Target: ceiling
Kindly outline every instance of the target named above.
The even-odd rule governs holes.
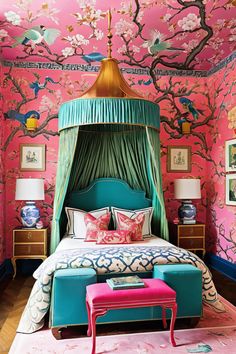
[[[58,0],[0,0],[0,35],[1,55],[3,59],[33,62],[52,62],[60,64],[83,64],[94,65],[107,55],[107,11],[110,7],[112,14],[112,55],[126,66],[156,69],[199,70],[208,70],[214,67],[236,49],[236,0],[221,0],[217,1],[201,0],[190,1],[154,0],[72,0],[68,1]]]

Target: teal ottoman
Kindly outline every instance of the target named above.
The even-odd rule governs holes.
[[[58,270],[54,274],[52,290],[50,313],[50,319],[49,321],[52,332],[55,338],[60,339],[61,337],[61,328],[78,324],[79,323],[87,323],[87,314],[85,301],[86,295],[86,286],[97,282],[97,276],[95,270],[91,268],[82,268],[72,269],[71,268]]]
[[[198,317],[198,318],[202,316],[202,271],[192,265],[188,264],[169,264],[165,265],[154,265],[153,277],[156,278],[161,279],[164,281],[172,288],[176,291],[178,308],[177,314],[178,318],[181,317]],[[194,324],[194,321],[191,323]]]

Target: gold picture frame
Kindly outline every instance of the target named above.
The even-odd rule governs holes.
[[[46,145],[44,144],[20,144],[20,171],[45,171],[46,163]]]
[[[168,146],[167,151],[167,172],[191,172],[191,146],[183,146],[179,145],[181,146]]]

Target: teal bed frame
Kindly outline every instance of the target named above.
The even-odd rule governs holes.
[[[50,315],[50,326],[55,337],[60,339],[61,328],[74,325],[82,325],[87,324],[87,315],[85,303],[86,285],[88,285],[88,278],[92,283],[97,282],[104,282],[108,277],[121,276],[122,273],[116,273],[101,275],[89,276],[89,272],[81,276],[76,273],[72,274],[72,272],[77,270],[65,269],[63,273],[63,282],[53,281]],[[125,181],[114,178],[101,178],[94,181],[85,189],[71,192],[66,199],[65,206],[81,209],[87,211],[109,206],[113,206],[132,210],[146,208],[152,206],[152,201],[146,197],[145,192],[131,189]],[[151,320],[161,319],[161,313],[159,307],[148,307],[146,308],[117,310],[109,311],[105,316],[98,318],[98,323],[125,322]],[[185,313],[178,310],[178,317],[199,317],[202,313]],[[139,277],[149,278],[153,276],[153,272],[138,273]]]

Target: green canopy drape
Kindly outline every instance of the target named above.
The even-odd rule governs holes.
[[[59,113],[60,146],[54,205],[53,222],[51,238],[51,252],[54,251],[63,233],[61,226],[63,219],[63,206],[66,194],[76,189],[82,189],[95,179],[103,177],[115,177],[125,180],[132,188],[144,190],[147,196],[152,199],[154,209],[153,220],[153,233],[168,240],[168,228],[163,197],[161,171],[160,165],[159,118],[159,107],[154,103],[141,99],[119,98],[90,98],[71,101],[63,104]]]
[[[53,218],[51,234],[50,252],[53,253],[57,246],[60,241],[60,218],[68,185],[70,177],[71,169],[74,158],[74,154],[77,140],[78,136],[79,126],[72,128],[63,130],[60,135],[60,139],[58,161],[55,191],[53,211]]]

